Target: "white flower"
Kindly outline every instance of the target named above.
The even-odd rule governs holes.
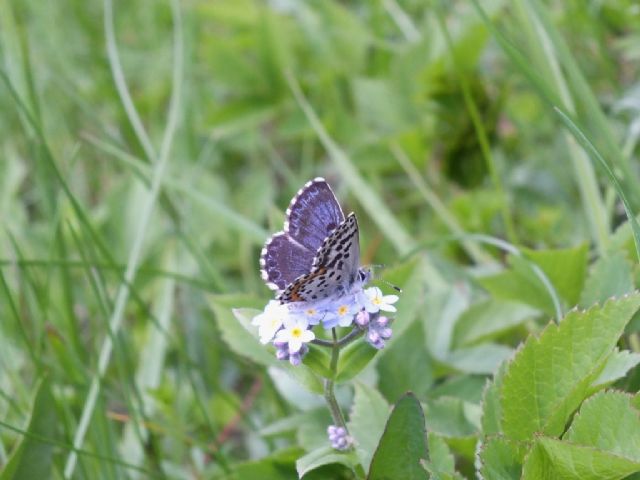
[[[392,305],[400,298],[396,295],[382,295],[382,291],[377,287],[370,287],[363,292],[360,296],[360,300],[368,313],[375,313],[379,311],[396,312],[396,308]]]
[[[304,342],[305,343],[311,342],[315,337],[314,333],[310,330],[308,330],[308,323],[306,319],[301,317],[287,317],[284,322],[284,329],[277,332],[276,338],[275,342],[288,342],[289,354],[297,353],[301,348]]]
[[[272,340],[276,333],[283,325],[285,321],[289,316],[289,311],[286,305],[282,304],[276,300],[271,300],[267,305],[262,313],[253,318],[252,324],[257,326],[261,344],[265,344]]]

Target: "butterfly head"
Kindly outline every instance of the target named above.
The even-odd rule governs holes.
[[[355,284],[360,288],[368,283],[373,277],[373,273],[371,267],[359,267],[357,274],[357,278]]]

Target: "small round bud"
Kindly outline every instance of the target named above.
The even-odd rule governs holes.
[[[365,327],[369,324],[370,318],[369,313],[365,310],[361,310],[356,314],[355,319],[355,323],[360,327]]]
[[[297,352],[290,355],[289,358],[290,363],[294,366],[298,366],[302,361],[302,358],[299,352]]]

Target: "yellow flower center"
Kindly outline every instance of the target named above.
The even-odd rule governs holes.
[[[376,296],[373,300],[372,303],[376,305],[380,305],[382,302],[380,297]]]
[[[343,315],[345,315],[348,311],[348,307],[345,305],[343,305],[338,308],[338,314],[342,316]]]
[[[293,338],[297,338],[301,337],[302,333],[302,329],[298,327],[294,327],[291,331],[291,335]]]
[[[306,314],[309,316],[312,316],[316,314],[316,310],[314,308],[310,308],[306,310]]]

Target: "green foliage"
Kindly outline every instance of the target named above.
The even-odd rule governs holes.
[[[45,378],[39,385],[35,398],[28,427],[26,429],[26,436],[19,444],[2,471],[0,479],[5,480],[37,478],[49,478],[52,472],[53,446],[52,442],[56,432],[57,418],[56,406],[51,390],[50,382]]]
[[[638,245],[639,177],[634,163],[639,151],[638,28],[636,1],[547,3],[539,0],[426,2],[399,0],[376,2],[219,0],[115,2],[12,0],[0,3],[0,252],[0,478],[113,478],[314,479],[415,478],[555,479],[640,478],[640,335]],[[388,344],[379,352],[359,338],[342,350],[333,373],[330,349],[315,344],[298,368],[275,359],[273,349],[260,343],[251,320],[272,296],[259,277],[258,257],[266,236],[282,228],[286,204],[304,182],[319,175],[328,179],[345,209],[358,214],[363,265],[374,265],[374,285],[393,294],[387,281],[403,289]],[[322,398],[330,376],[354,446],[344,453],[330,450],[326,430],[333,420]]]
[[[368,476],[368,480],[384,480],[390,478],[403,478],[409,480],[427,479],[428,475],[422,463],[427,460],[427,441],[422,408],[414,395],[409,393],[401,398],[395,405],[388,419],[383,433],[372,459]]]
[[[485,438],[480,450],[481,470],[484,476],[499,478],[526,478],[620,478],[638,471],[637,457],[638,413],[630,395],[612,391],[598,393],[590,397],[594,390],[602,387],[605,379],[611,382],[639,360],[629,360],[632,354],[621,355],[615,346],[627,323],[640,306],[640,293],[619,299],[610,299],[602,306],[596,306],[584,312],[572,311],[557,325],[549,324],[538,337],[531,337],[517,353],[513,360],[504,366],[494,381],[485,391],[482,422]]]
[[[531,337],[518,352],[504,374],[501,390],[502,429],[508,437],[518,440],[529,440],[535,432],[557,436],[561,434],[569,417],[585,397],[589,387],[604,367],[627,323],[640,306],[640,295],[635,294],[619,300],[609,300],[602,306],[594,307],[584,312],[572,311],[558,324],[549,324],[538,338]]]
[[[348,428],[356,443],[356,450],[360,459],[361,464],[368,470],[372,456],[385,428],[385,421],[388,417],[390,406],[377,390],[359,383],[355,387],[354,397]]]

